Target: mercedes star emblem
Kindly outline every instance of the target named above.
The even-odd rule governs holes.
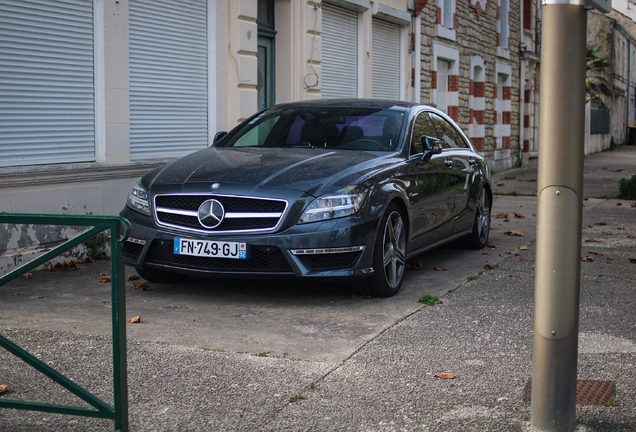
[[[225,210],[222,204],[218,200],[214,199],[209,199],[202,203],[199,208],[197,216],[199,221],[203,227],[212,229],[220,225],[224,218],[225,214]]]

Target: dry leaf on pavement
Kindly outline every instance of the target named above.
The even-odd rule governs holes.
[[[515,218],[525,218],[525,215],[521,213],[515,212],[514,213]]]
[[[489,248],[497,248],[499,247],[495,244],[491,242],[487,242],[486,246]]]
[[[140,276],[135,274],[131,274],[127,276],[127,279],[130,280],[136,280],[140,279]]]
[[[593,238],[588,238],[590,239],[586,239],[585,242],[592,243],[597,242],[597,240]]]
[[[505,213],[501,212],[493,215],[494,218],[499,219],[507,219],[509,217],[508,213]]]
[[[607,222],[602,221],[600,222],[596,222],[595,225],[603,226],[607,225]]]
[[[5,384],[0,384],[0,394],[2,394],[6,392],[7,392],[8,388],[9,387]]]
[[[590,256],[589,255],[585,257],[581,257],[581,261],[588,262],[592,262],[595,260]]]
[[[518,249],[523,250],[527,250],[529,249],[528,246],[522,246]]]
[[[140,323],[141,319],[139,315],[129,319],[128,321],[131,323]]]
[[[532,261],[532,259],[524,257],[519,257],[519,260],[522,261]]]
[[[23,274],[22,273],[22,277],[26,278],[27,279],[32,279],[32,273],[28,272]]]
[[[111,282],[111,278],[109,277],[102,277],[100,280],[101,283],[106,283]]]
[[[602,252],[590,251],[586,252],[589,254],[600,256],[604,255],[603,254]]]
[[[632,239],[636,239],[636,235],[631,235],[626,238]]]
[[[435,375],[436,378],[445,379],[454,379],[455,377],[455,375],[448,373],[440,373]]]
[[[497,264],[486,264],[484,267],[484,269],[489,269],[487,270],[495,269],[497,266]]]
[[[515,230],[509,230],[504,232],[505,236],[506,235],[514,236],[525,237],[525,233],[524,235],[522,232]]]
[[[141,291],[144,291],[148,289],[149,287],[150,286],[144,283],[138,282],[133,282],[133,286],[134,286]]]
[[[416,271],[421,269],[422,267],[422,262],[418,260],[419,261],[411,262],[406,264],[406,270],[409,271]]]
[[[629,260],[631,263],[635,263],[636,265],[636,258],[629,258]]]
[[[434,270],[437,271],[446,271],[447,269],[448,268],[434,267]]]

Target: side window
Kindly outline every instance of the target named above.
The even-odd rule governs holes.
[[[437,130],[437,135],[441,142],[443,148],[468,148],[468,146],[461,136],[459,134],[455,128],[447,121],[441,117],[435,114],[430,114]]]
[[[435,127],[428,113],[426,112],[420,112],[415,119],[412,133],[410,155],[413,155],[423,153],[422,140],[421,141],[422,136],[426,136],[437,137],[438,135]]]

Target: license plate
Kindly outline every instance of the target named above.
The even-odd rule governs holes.
[[[190,239],[174,238],[174,254],[207,257],[225,258],[234,259],[247,259],[247,247],[246,243],[240,242],[228,242]]]

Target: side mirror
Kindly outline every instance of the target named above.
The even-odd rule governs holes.
[[[428,136],[422,136],[421,141],[422,139],[422,143],[423,153],[422,160],[424,163],[428,163],[434,154],[442,154],[442,146],[440,140],[436,138]]]
[[[221,131],[216,133],[213,140],[213,144],[215,144],[216,143],[226,135],[227,135],[227,131]]]

